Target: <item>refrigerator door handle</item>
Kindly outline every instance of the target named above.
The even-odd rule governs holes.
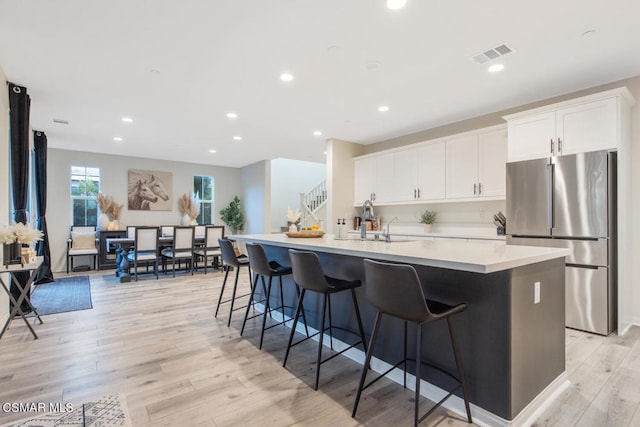
[[[554,208],[554,199],[553,195],[554,185],[554,164],[547,164],[547,226],[551,231],[554,227],[554,214],[553,216]]]

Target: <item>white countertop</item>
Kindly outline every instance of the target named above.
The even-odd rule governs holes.
[[[501,241],[506,241],[506,236],[494,234],[493,235],[485,234],[480,234],[460,232],[431,232],[429,233],[417,231],[395,231],[390,233],[392,237],[396,236],[401,238],[422,237],[447,238],[466,239],[488,240]],[[348,234],[354,236],[360,237],[360,230],[348,230]],[[383,231],[367,231],[367,235],[383,234]]]
[[[429,240],[384,242],[370,240],[362,241],[358,239],[335,240],[334,235],[326,234],[320,238],[290,238],[283,234],[259,234],[255,235],[240,235],[230,236],[233,240],[253,242],[296,249],[319,251],[329,253],[372,258],[383,260],[480,273],[490,273],[563,257],[570,254],[570,249],[506,245],[501,242],[492,243],[468,241],[451,241]]]

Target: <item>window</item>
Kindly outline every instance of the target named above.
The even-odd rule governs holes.
[[[194,193],[199,201],[200,199],[200,208],[197,220],[198,224],[213,224],[214,200],[214,179],[210,176],[194,176]]]
[[[95,167],[71,166],[71,193],[73,220],[72,225],[77,226],[96,226],[97,222],[98,212],[96,196],[100,191],[100,169]]]

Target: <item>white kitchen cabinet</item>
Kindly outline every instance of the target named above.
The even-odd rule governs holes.
[[[469,134],[446,140],[446,199],[475,198],[494,198],[505,197],[506,191],[506,181],[505,170],[507,147],[507,136],[504,128],[500,127],[473,134]]]
[[[445,182],[446,178],[445,169],[445,145],[444,140],[415,148],[396,151],[394,155],[394,201],[401,202],[437,200],[445,198]]]
[[[393,200],[393,178],[394,165],[393,161],[394,157],[393,153],[386,153],[378,155],[360,158],[354,160],[354,172],[355,176],[354,197],[354,201],[356,205],[361,205],[364,201],[369,200],[375,203],[385,203]]]
[[[615,90],[524,112],[503,117],[508,121],[508,161],[517,161],[608,149],[616,149],[620,138],[620,99],[622,92]]]

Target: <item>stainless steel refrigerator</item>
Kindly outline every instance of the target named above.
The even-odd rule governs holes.
[[[565,247],[572,249],[572,255],[566,257],[566,326],[604,335],[611,333],[616,327],[617,249],[616,236],[616,152],[598,151],[507,164],[507,244],[536,246]]]

